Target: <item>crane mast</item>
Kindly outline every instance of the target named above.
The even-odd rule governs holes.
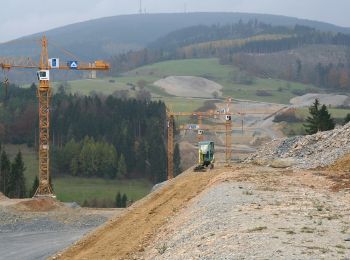
[[[54,196],[50,182],[50,178],[49,161],[50,161],[49,152],[50,145],[49,144],[50,114],[50,105],[51,91],[50,84],[49,80],[43,80],[39,78],[39,86],[37,90],[37,95],[39,103],[39,185],[36,191],[34,196]],[[49,67],[48,60],[49,62],[47,43],[47,38],[43,35],[42,42],[42,47],[39,66],[40,71],[49,71]]]

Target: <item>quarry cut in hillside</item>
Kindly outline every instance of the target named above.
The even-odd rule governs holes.
[[[350,97],[346,95],[328,94],[323,94],[309,93],[302,96],[295,97],[290,100],[290,103],[296,107],[308,107],[312,105],[314,103],[315,99],[319,100],[321,104],[325,104],[327,106],[333,107],[346,106],[350,104]]]
[[[168,77],[154,82],[154,85],[159,87],[168,93],[175,96],[186,97],[193,97],[212,98],[215,91],[219,96],[223,95],[221,91],[222,87],[221,85],[215,82],[201,77],[187,76],[170,76]]]
[[[338,160],[350,153],[350,122],[344,126],[330,131],[320,132],[313,135],[301,136],[297,136],[289,138],[276,139],[260,147],[257,152],[249,157],[246,162],[250,163],[252,162],[261,165],[270,165],[279,168],[293,167],[295,169],[314,169],[320,167],[326,167],[333,164]]]

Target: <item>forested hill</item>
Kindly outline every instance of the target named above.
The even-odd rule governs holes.
[[[282,16],[259,14],[237,13],[178,13],[176,14],[158,14],[126,15],[103,18],[74,24],[47,31],[45,33],[48,37],[50,46],[49,50],[51,56],[58,56],[63,58],[63,53],[58,49],[61,47],[70,51],[83,60],[92,60],[102,58],[107,58],[113,55],[133,49],[137,49],[142,48],[159,38],[173,31],[190,26],[219,24],[223,25],[237,23],[241,20],[245,22],[256,19],[261,22],[272,25],[293,26],[297,24],[303,25],[315,28],[322,31],[327,31],[349,33],[350,29],[336,26],[331,24]],[[18,43],[4,44],[0,44],[0,57],[7,56],[35,56],[39,54],[39,48],[32,39],[40,37],[42,33],[21,38]],[[60,46],[57,49],[54,45]]]
[[[119,99],[113,96],[89,96],[67,95],[61,86],[59,92],[52,97],[50,133],[52,142],[50,150],[54,155],[51,164],[51,170],[56,176],[61,174],[88,177],[117,178],[127,178],[142,177],[156,183],[166,180],[166,163],[165,136],[166,126],[165,105],[161,102],[154,102],[138,99]],[[31,146],[37,146],[36,136],[38,132],[37,111],[36,86],[34,85],[27,89],[19,88],[11,84],[7,96],[4,91],[0,91],[0,143],[25,144]]]

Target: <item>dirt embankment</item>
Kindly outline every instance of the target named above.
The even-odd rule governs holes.
[[[220,173],[220,170],[214,170],[204,173],[194,173],[190,170],[135,204],[122,215],[118,218],[110,221],[105,225],[93,232],[63,253],[54,256],[59,259],[124,259],[129,258],[134,254],[138,252],[143,251],[149,240],[159,228],[163,225],[181,209],[189,201],[205,189],[214,176]]]
[[[272,169],[267,167],[246,166],[239,168],[223,168],[204,173],[196,173],[188,172],[172,181],[136,204],[120,217],[115,219],[93,232],[64,252],[55,257],[60,259],[225,259],[246,258],[252,256],[269,259],[279,257],[287,259],[294,258],[306,259],[323,257],[327,259],[335,259],[350,255],[350,245],[347,241],[350,237],[350,225],[348,201],[350,194],[346,188],[350,186],[339,185],[350,179],[350,174],[342,175],[342,178],[334,178],[334,173],[327,171],[309,171]]]
[[[243,169],[224,173],[216,178],[216,185],[211,186],[196,198],[182,211],[166,225],[160,229],[144,251],[135,256],[135,259],[175,260],[190,259],[347,259],[350,255],[350,229],[349,206],[350,192],[343,189],[339,192],[332,192],[335,182],[331,177],[332,173],[317,171],[298,171],[273,169],[266,167],[248,167]]]

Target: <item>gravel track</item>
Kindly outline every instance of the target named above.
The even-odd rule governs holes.
[[[179,214],[164,227],[146,249],[144,253],[139,254],[135,259],[343,259],[350,256],[350,242],[345,241],[350,235],[350,210],[349,203],[350,195],[349,191],[334,193],[325,188],[331,185],[327,179],[314,173],[294,173],[290,171],[279,171],[261,168],[257,170],[249,171],[245,170],[227,174],[228,178],[222,183],[216,185],[207,190],[191,202],[189,206]]]

